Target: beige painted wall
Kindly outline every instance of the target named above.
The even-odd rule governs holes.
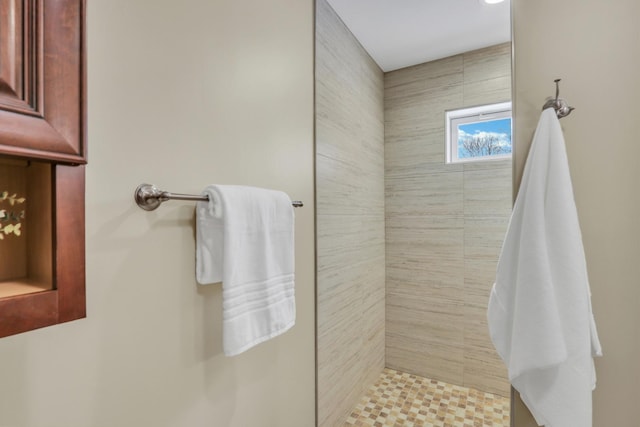
[[[511,160],[445,165],[445,110],[511,100],[511,52],[510,43],[487,48],[391,72],[385,74],[385,146],[386,226],[386,363],[389,367],[435,379],[503,395],[510,394],[505,368],[495,351],[488,335],[486,312],[489,293],[495,277],[496,264],[511,210]]]
[[[577,110],[561,121],[565,137],[579,218],[581,225],[591,285],[593,308],[605,357],[596,360],[598,383],[594,395],[594,427],[633,427],[638,425],[638,385],[640,381],[640,285],[640,192],[637,187],[640,182],[640,147],[637,136],[637,126],[640,115],[640,80],[637,73],[640,68],[640,28],[637,23],[640,12],[640,3],[635,0],[621,0],[614,2],[586,2],[578,0],[513,0],[515,57],[514,80],[516,145],[517,149],[516,178],[521,176],[525,157],[545,98],[554,93],[553,78],[562,78],[561,93]],[[516,406],[516,427],[535,426],[522,406]]]
[[[319,427],[341,426],[363,393],[378,377],[384,366],[385,267],[384,212],[383,73],[346,28],[325,0],[317,0],[316,89],[317,249],[318,253],[317,306],[318,410]]]
[[[232,426],[309,427],[314,425],[314,240],[313,137],[313,16],[312,1],[206,0],[88,0],[88,65],[90,162],[87,171],[87,319],[0,339],[0,425],[8,427],[163,427]],[[297,324],[292,330],[239,356],[227,359],[221,352],[221,290],[219,286],[198,287],[194,273],[194,204],[172,201],[153,213],[142,212],[132,201],[133,189],[145,180],[170,191],[196,193],[209,183],[245,184],[282,189],[306,205],[296,211],[296,284]]]

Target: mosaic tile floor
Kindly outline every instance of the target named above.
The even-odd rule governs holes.
[[[499,396],[441,382],[385,368],[379,379],[366,393],[347,420],[344,426],[368,426],[381,427],[385,426],[406,427],[509,427],[509,399]]]

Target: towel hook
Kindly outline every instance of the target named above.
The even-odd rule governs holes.
[[[555,79],[556,89],[555,99],[550,97],[546,101],[542,109],[544,110],[548,108],[554,108],[555,111],[558,118],[559,119],[566,116],[570,114],[575,108],[568,105],[567,101],[559,97],[559,83],[562,79]]]

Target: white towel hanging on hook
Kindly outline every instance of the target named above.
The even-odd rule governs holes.
[[[592,427],[592,404],[591,395],[596,382],[593,358],[602,354],[592,313],[586,264],[561,127],[553,108],[547,108],[542,113],[527,160],[521,184],[498,264],[496,281],[491,292],[488,313],[490,334],[495,347],[508,368],[509,379],[535,417],[538,424],[548,427]]]

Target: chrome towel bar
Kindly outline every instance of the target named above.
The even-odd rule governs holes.
[[[135,189],[134,198],[138,206],[143,209],[149,211],[155,210],[164,202],[170,200],[205,201],[209,200],[208,196],[173,193],[166,191],[160,190],[151,184],[141,184]],[[303,202],[299,201],[291,201],[294,208],[303,207]]]

